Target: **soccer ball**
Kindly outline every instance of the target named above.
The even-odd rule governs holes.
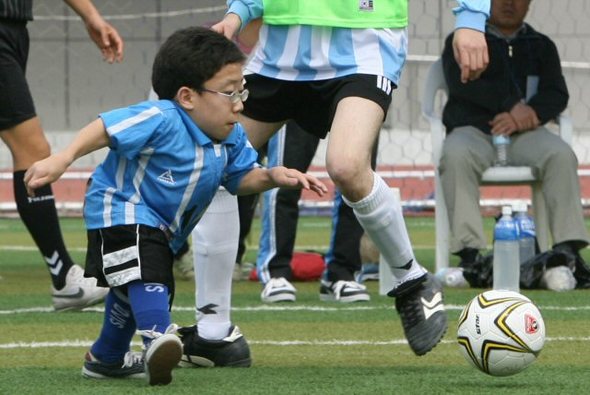
[[[494,290],[481,293],[471,300],[461,313],[459,320],[457,337],[461,352],[469,363],[483,372],[493,376],[507,376],[515,374],[523,370],[533,363],[543,348],[545,337],[545,326],[539,310],[528,298],[516,292],[499,290]]]

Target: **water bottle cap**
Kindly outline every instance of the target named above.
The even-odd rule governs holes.
[[[494,145],[498,145],[509,144],[510,142],[510,137],[509,135],[497,134],[495,135],[493,135],[493,143]]]
[[[510,206],[503,206],[502,209],[502,215],[508,215],[508,216],[512,215],[512,207]]]
[[[512,206],[512,208],[513,212],[522,213],[527,213],[528,209],[528,207],[527,203],[523,201],[518,201],[520,202],[515,202]]]

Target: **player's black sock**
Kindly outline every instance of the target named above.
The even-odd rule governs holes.
[[[64,287],[66,274],[74,263],[66,250],[59,223],[52,190],[50,185],[35,189],[35,198],[30,198],[27,194],[23,179],[26,171],[15,171],[13,175],[13,185],[16,204],[20,216],[44,258],[50,272],[53,285],[58,290]]]

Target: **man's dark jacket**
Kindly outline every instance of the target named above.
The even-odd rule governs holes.
[[[490,122],[499,112],[509,112],[514,105],[526,98],[527,80],[538,80],[537,92],[527,102],[535,111],[542,125],[558,115],[567,107],[569,96],[561,69],[560,60],[555,44],[546,36],[536,31],[527,23],[512,40],[507,41],[486,31],[490,63],[479,79],[465,84],[460,81],[460,70],[454,58],[452,46],[453,33],[447,38],[442,56],[445,78],[449,88],[449,97],[443,112],[443,122],[449,132],[456,127],[470,125],[478,128],[486,133],[490,133]]]

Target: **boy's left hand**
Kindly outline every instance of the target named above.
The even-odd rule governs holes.
[[[269,169],[270,176],[274,182],[278,187],[293,188],[299,188],[313,191],[321,197],[329,191],[326,185],[317,178],[309,174],[302,173],[295,169],[291,169],[279,166]]]
[[[66,170],[69,164],[68,161],[63,158],[58,154],[55,154],[43,160],[35,162],[34,164],[29,167],[24,176],[24,182],[29,196],[34,197],[34,190],[47,184],[50,184],[57,180]]]

